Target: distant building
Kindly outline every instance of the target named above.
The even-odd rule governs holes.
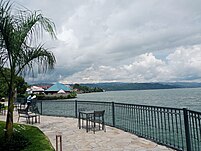
[[[58,82],[46,90],[45,91],[46,94],[63,94],[70,93],[72,91],[70,87],[61,83]]]
[[[44,89],[42,87],[34,86],[29,87],[31,88],[27,88],[26,92],[29,94],[35,93],[34,94],[44,93]]]

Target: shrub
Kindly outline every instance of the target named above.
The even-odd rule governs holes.
[[[31,143],[25,136],[18,132],[14,132],[12,137],[11,141],[7,142],[4,137],[4,136],[5,135],[1,136],[0,141],[0,150],[5,151],[3,150],[7,151],[6,150],[10,151],[14,150],[12,151],[19,151],[26,148],[27,146],[31,144]]]

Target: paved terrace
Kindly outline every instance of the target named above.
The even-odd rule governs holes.
[[[95,135],[92,130],[91,132],[90,130],[87,134],[85,129],[78,129],[78,120],[74,118],[57,117],[49,116],[41,116],[41,124],[37,123],[33,125],[36,126],[41,129],[50,140],[55,149],[56,147],[56,133],[57,131],[62,132],[62,141],[63,151],[172,151],[172,149],[166,147],[155,143],[132,134],[115,128],[114,127],[106,126],[106,132],[102,131],[96,131]],[[0,120],[1,120],[5,121],[6,117],[5,115],[0,115]],[[26,124],[26,122],[24,118],[20,118],[20,123]],[[15,111],[14,118],[14,122],[16,122],[18,117],[16,112]]]

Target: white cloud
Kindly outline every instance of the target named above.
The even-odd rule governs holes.
[[[146,53],[136,57],[133,62],[134,63],[119,66],[115,67],[109,66],[92,66],[88,68],[83,71],[77,73],[64,79],[65,82],[75,83],[76,82],[80,83],[83,82],[115,82],[113,81],[120,82],[150,82],[185,81],[201,81],[201,67],[200,69],[201,61],[201,45],[194,45],[196,46],[186,48],[182,47],[176,49],[173,53],[169,54],[165,60],[158,59],[151,53]]]
[[[67,44],[69,48],[73,49],[77,49],[79,47],[79,43],[77,37],[75,35],[73,30],[71,29],[65,29],[65,27],[63,27],[62,30],[62,32],[57,35],[58,40],[62,41],[62,42],[66,43],[66,46]]]
[[[176,51],[168,56],[167,58],[169,65],[168,63],[168,68],[169,68],[172,74],[173,78],[175,78],[175,80],[187,80],[185,81],[192,80],[201,80],[201,67],[200,69],[201,61],[201,47],[200,45],[196,45],[191,47],[185,48],[181,47],[181,48],[176,49]]]
[[[128,0],[76,0],[61,0],[58,2],[54,0],[28,0],[30,1],[19,0],[17,2],[32,10],[41,10],[44,15],[50,18],[55,22],[57,29],[58,37],[58,41],[51,41],[45,37],[47,47],[51,49],[57,58],[57,62],[54,73],[50,75],[55,80],[65,79],[71,81],[79,80],[80,82],[104,81],[128,81],[132,82],[145,81],[191,80],[196,80],[200,79],[200,69],[197,64],[200,64],[199,55],[196,49],[200,49],[201,39],[201,0],[196,0],[192,1],[186,0],[170,0],[166,1],[156,0],[142,0],[138,1]],[[165,54],[166,59],[157,57],[157,54]],[[172,53],[173,49],[176,52]],[[181,60],[182,57],[185,61]]]

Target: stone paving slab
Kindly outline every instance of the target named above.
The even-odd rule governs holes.
[[[62,135],[62,143],[63,151],[173,151],[173,149],[168,148],[145,139],[124,131],[114,128],[115,127],[106,126],[106,132],[102,131],[96,131],[95,135],[92,131],[87,132],[86,134],[86,129],[79,129],[78,126],[78,120],[74,118],[57,117],[49,116],[41,116],[41,123],[37,123],[33,125],[36,126],[41,129],[44,133],[50,140],[55,149],[56,147],[56,133],[61,131]],[[5,121],[6,116],[0,115],[0,120],[4,120]],[[25,119],[21,118],[23,119],[20,119],[20,123],[26,123]],[[15,123],[17,120],[17,116],[15,112],[14,121]]]

